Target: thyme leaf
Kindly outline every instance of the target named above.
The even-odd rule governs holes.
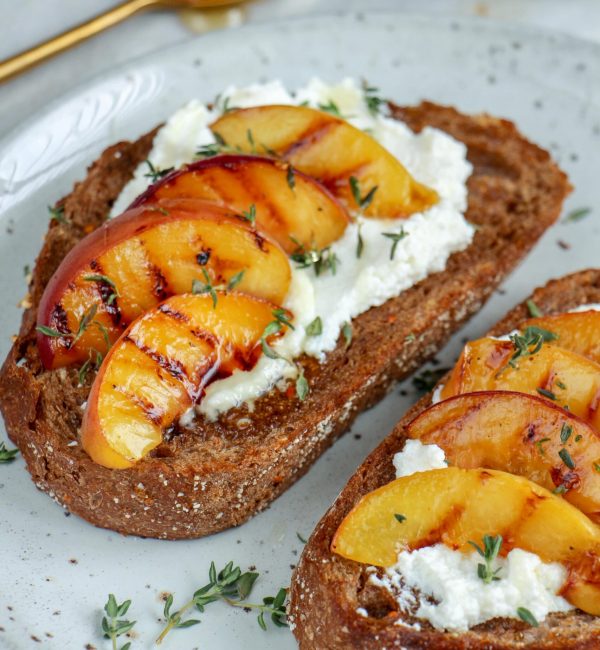
[[[395,254],[398,243],[408,236],[408,233],[402,227],[399,233],[381,233],[384,237],[388,238],[393,241],[390,251],[390,260],[394,259]]]
[[[528,624],[533,627],[538,627],[539,623],[532,613],[528,609],[520,606],[517,610],[517,614],[522,621]]]
[[[144,178],[150,178],[152,183],[155,183],[173,171],[173,167],[162,169],[154,166],[150,160],[146,159],[145,162],[148,167],[148,172],[144,174]]]
[[[528,299],[526,303],[529,313],[532,318],[538,318],[544,315],[543,314],[542,312],[532,299]]]
[[[475,549],[484,560],[484,563],[478,563],[478,577],[482,579],[485,584],[488,584],[495,580],[499,580],[498,574],[502,568],[493,569],[493,562],[496,560],[502,544],[503,539],[501,535],[492,536],[488,535],[483,535],[483,548],[471,540],[468,543],[475,548]]]
[[[512,334],[509,338],[514,347],[514,352],[508,362],[508,365],[515,369],[518,369],[517,360],[524,357],[531,356],[539,352],[543,344],[558,339],[558,336],[554,333],[539,327],[533,326],[528,326],[522,334]]]
[[[323,272],[330,271],[335,275],[339,261],[338,256],[327,247],[319,250],[315,248],[308,249],[295,238],[291,238],[297,247],[290,256],[292,260],[298,264],[297,268],[301,269],[313,267],[316,275],[318,276]]]
[[[115,597],[111,592],[104,607],[104,611],[107,615],[102,618],[101,624],[104,637],[112,641],[112,649],[117,650],[117,638],[129,632],[137,622],[122,619],[128,611],[131,604],[131,600],[127,600],[119,605]],[[132,642],[128,642],[121,647],[120,650],[129,650]]]
[[[284,587],[278,591],[276,596],[263,598],[262,604],[247,603],[246,599],[251,593],[259,574],[253,571],[243,572],[230,561],[218,574],[215,564],[211,562],[209,573],[209,582],[194,592],[192,598],[176,611],[172,612],[173,596],[169,595],[166,600],[163,613],[167,623],[155,643],[160,644],[171,630],[185,628],[200,623],[199,619],[183,618],[193,607],[203,614],[207,605],[219,601],[224,602],[231,606],[259,610],[258,623],[262,629],[267,630],[265,615],[270,614],[272,622],[277,626],[283,627],[287,626],[285,601],[287,596],[287,591]]]
[[[305,331],[308,336],[318,336],[322,334],[322,320],[320,316],[316,316],[314,320],[306,326]]]
[[[18,449],[7,449],[5,442],[0,442],[0,464],[6,464],[10,463],[15,460],[16,456],[18,455],[19,451]]]

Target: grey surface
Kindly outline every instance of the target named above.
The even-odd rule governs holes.
[[[568,38],[474,20],[421,18],[395,14],[368,17],[360,16],[313,18],[210,35],[155,54],[84,86],[18,129],[17,134],[0,144],[0,288],[5,308],[0,314],[0,355],[6,354],[21,315],[15,305],[26,289],[21,268],[33,260],[46,227],[45,206],[63,195],[105,145],[121,137],[136,137],[192,96],[210,100],[226,84],[280,77],[294,87],[315,73],[332,81],[347,74],[366,77],[401,104],[425,98],[452,103],[466,111],[488,111],[515,119],[527,135],[553,151],[577,187],[568,207],[592,206],[593,214],[582,222],[556,225],[504,288],[439,357],[448,364],[457,354],[462,336],[477,336],[534,287],[555,276],[596,263],[598,235],[597,171],[600,163],[600,112],[597,95],[600,77],[600,47]],[[179,604],[204,582],[211,559],[220,564],[232,559],[243,566],[256,565],[262,576],[255,589],[257,599],[287,583],[302,546],[295,533],[307,535],[357,465],[387,433],[416,397],[409,383],[394,390],[384,402],[360,418],[352,432],[335,445],[301,481],[264,512],[242,527],[202,540],[175,543],[127,538],[94,528],[73,516],[66,519],[62,510],[33,486],[21,460],[0,468],[0,555],[3,561],[0,604],[0,648],[38,648],[31,635],[42,639],[44,649],[109,647],[99,636],[101,609],[109,592],[134,599],[130,617],[138,620],[133,648],[149,648],[158,631],[162,592],[174,591]],[[165,648],[294,648],[293,637],[286,631],[261,632],[252,616],[216,603],[206,612],[199,627],[174,632]],[[571,244],[569,251],[557,247],[559,238]]]
[[[77,84],[103,71],[117,72],[131,57],[147,55],[160,47],[192,39],[194,34],[175,11],[155,11],[139,15],[33,70],[0,86],[0,136],[19,125],[25,117],[44,107],[48,101],[60,96]],[[231,19],[234,25],[240,20],[251,23],[277,18],[337,11],[368,11],[387,10],[429,13],[433,15],[459,16],[485,16],[499,20],[551,28],[600,42],[600,2],[596,0],[413,0],[252,0],[235,9]],[[0,59],[13,55],[117,4],[118,0],[0,0],[0,35]]]

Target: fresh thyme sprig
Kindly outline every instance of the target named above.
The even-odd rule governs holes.
[[[527,608],[523,607],[519,607],[517,610],[517,614],[522,621],[528,624],[533,627],[539,627],[539,623],[532,613]]]
[[[245,270],[241,270],[230,278],[226,285],[214,285],[212,280],[208,272],[205,268],[201,269],[205,282],[195,278],[192,282],[192,293],[197,295],[202,294],[209,293],[212,299],[214,309],[216,309],[218,302],[218,297],[217,290],[222,290],[231,291],[241,282],[245,273]]]
[[[84,281],[95,282],[101,282],[110,287],[112,291],[107,300],[107,304],[110,305],[118,298],[121,296],[115,284],[108,276],[100,274],[91,274],[83,277]]]
[[[563,220],[564,223],[573,222],[577,222],[585,218],[591,213],[592,209],[589,207],[583,207],[581,208],[575,209],[568,213]]]
[[[288,163],[286,175],[286,180],[290,190],[294,191],[296,182],[295,177],[295,171],[292,165]]]
[[[515,369],[518,368],[517,360],[528,356],[531,356],[539,352],[543,344],[550,341],[557,340],[558,336],[552,332],[535,326],[528,326],[522,334],[512,334],[509,338],[513,345],[515,350],[508,362],[509,366]]]
[[[533,318],[537,318],[543,316],[543,314],[539,307],[536,304],[532,299],[530,299],[526,301],[527,308],[531,317]]]
[[[241,216],[253,226],[255,225],[256,219],[256,205],[252,203],[247,211],[242,211]]]
[[[48,206],[48,210],[50,215],[50,219],[62,224],[66,224],[67,223],[66,219],[64,215],[64,205],[56,205],[54,206]]]
[[[173,171],[173,167],[162,169],[155,167],[151,161],[147,159],[145,162],[148,167],[148,172],[144,174],[144,178],[150,178],[152,183],[155,183]]]
[[[356,205],[362,214],[367,209],[372,202],[375,195],[378,189],[377,185],[374,186],[363,195],[361,192],[359,181],[356,177],[352,176],[349,179],[349,183],[354,201],[355,201]]]
[[[327,112],[337,117],[342,117],[341,111],[338,106],[334,101],[330,99],[327,103],[318,103],[318,109],[322,111]]]
[[[73,332],[63,333],[56,329],[42,325],[37,326],[36,330],[45,335],[54,338],[63,338],[71,341],[70,347],[74,346],[88,328],[92,325],[98,328],[107,346],[110,347],[110,341],[107,328],[103,323],[95,319],[97,313],[98,305],[94,303],[82,316],[79,321],[77,330],[74,334]]]
[[[112,649],[117,650],[117,638],[122,635],[130,631],[134,626],[136,621],[123,620],[121,617],[125,616],[131,604],[131,600],[127,600],[120,604],[118,604],[114,595],[110,594],[104,608],[106,615],[102,619],[102,628],[105,638],[112,640]],[[131,646],[131,642],[126,642],[119,650],[128,650]]]
[[[297,246],[296,250],[290,255],[291,259],[299,265],[297,268],[301,269],[313,267],[316,275],[318,276],[323,272],[330,271],[335,275],[339,261],[338,256],[327,247],[320,250],[316,248],[308,249],[296,239],[291,237],[292,240]]]
[[[18,449],[8,449],[4,442],[0,442],[0,464],[6,464],[10,463],[15,460],[16,457],[19,452]]]
[[[403,227],[402,227],[399,233],[380,233],[385,237],[392,241],[392,245],[390,251],[390,260],[393,260],[394,258],[397,247],[400,241],[407,237],[409,233],[406,232]]]
[[[212,132],[216,142],[200,146],[195,153],[195,157],[204,158],[211,157],[219,155],[223,153],[241,152],[240,148],[233,147],[227,144],[223,137],[218,132]]]
[[[306,334],[309,336],[318,336],[322,334],[323,327],[322,326],[322,320],[320,316],[316,316],[305,328]]]
[[[342,333],[344,337],[345,341],[345,348],[348,349],[351,344],[353,336],[353,330],[351,322],[345,322],[342,327]]]
[[[160,644],[171,630],[190,627],[199,623],[199,619],[183,619],[184,615],[194,608],[203,614],[207,605],[220,600],[232,606],[259,610],[258,623],[261,628],[266,630],[265,614],[271,614],[271,619],[276,626],[286,627],[286,614],[285,601],[287,594],[285,589],[280,589],[275,597],[264,597],[262,605],[244,602],[251,592],[259,574],[252,571],[242,573],[240,567],[234,567],[233,562],[229,562],[218,574],[215,565],[212,561],[209,572],[209,582],[194,593],[191,599],[175,612],[171,612],[174,597],[170,594],[165,602],[164,613],[166,625],[156,640],[156,644]]]
[[[103,355],[98,351],[93,349],[88,352],[88,358],[81,367],[78,372],[79,385],[82,386],[84,383],[88,373],[93,366],[96,371],[100,368],[103,360]],[[94,357],[94,352],[95,354],[95,360]]]
[[[492,563],[496,560],[502,544],[503,539],[501,535],[492,536],[488,535],[483,535],[483,548],[472,541],[467,542],[474,547],[480,556],[484,558],[484,563],[478,563],[478,576],[486,585],[495,580],[500,580],[497,574],[500,572],[501,568],[493,569]]]
[[[376,116],[382,112],[382,107],[386,105],[386,101],[378,95],[379,89],[373,86],[369,86],[366,81],[363,80],[362,85],[364,96],[364,100],[371,115]]]

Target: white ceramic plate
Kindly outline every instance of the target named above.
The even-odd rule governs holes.
[[[136,138],[193,96],[209,101],[226,85],[280,78],[292,88],[317,75],[331,81],[347,75],[366,78],[399,103],[412,103],[424,98],[455,105],[466,112],[486,111],[515,120],[525,134],[551,151],[570,175],[576,189],[568,208],[592,207],[592,215],[577,223],[562,223],[551,229],[520,269],[463,332],[458,334],[440,357],[448,363],[458,352],[461,337],[479,335],[534,287],[553,277],[598,263],[598,171],[600,167],[600,47],[571,38],[476,20],[454,20],[392,14],[311,17],[217,33],[162,51],[79,88],[7,138],[0,146],[0,294],[2,298],[0,352],[3,358],[21,319],[16,304],[25,292],[23,265],[32,264],[47,226],[46,206],[66,194],[88,165],[108,144],[124,138]],[[289,583],[291,570],[303,546],[296,533],[306,537],[364,456],[383,438],[416,397],[409,381],[393,391],[378,407],[359,418],[352,431],[319,460],[310,473],[268,509],[240,528],[197,541],[173,542],[128,538],[95,528],[63,510],[34,487],[21,459],[0,467],[0,561],[0,648],[37,648],[57,649],[111,646],[100,633],[101,610],[109,592],[134,601],[128,616],[137,620],[132,649],[150,648],[161,627],[162,592],[174,591],[177,606],[205,581],[211,559],[221,566],[231,559],[245,568],[254,564],[262,575],[255,588],[255,601]],[[179,649],[292,648],[296,645],[288,630],[260,631],[253,616],[218,603],[210,605],[199,626],[173,632],[162,647]],[[568,251],[557,246],[558,239],[570,244]]]

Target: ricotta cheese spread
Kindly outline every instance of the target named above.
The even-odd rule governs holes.
[[[517,610],[521,607],[527,608],[539,622],[543,621],[548,613],[573,609],[571,605],[556,592],[564,585],[567,575],[566,569],[559,563],[545,563],[536,555],[517,548],[510,551],[506,558],[497,558],[493,566],[500,569],[498,574],[499,580],[486,584],[478,577],[477,566],[482,559],[476,552],[464,553],[451,549],[442,543],[412,551],[399,552],[397,563],[379,576],[372,572],[368,581],[389,591],[398,603],[400,610],[427,621],[436,629],[463,632],[476,625],[496,617],[518,618]]]
[[[571,605],[557,593],[567,578],[566,570],[560,563],[545,563],[536,555],[518,548],[511,550],[505,558],[496,558],[494,568],[499,568],[499,580],[486,584],[478,577],[477,566],[482,559],[476,552],[464,553],[441,544],[437,544],[412,551],[400,551],[395,565],[378,574],[375,567],[369,567],[370,582],[389,591],[394,596],[401,612],[429,621],[435,629],[461,632],[495,617],[518,618],[517,609],[525,606],[538,621],[543,621],[549,612],[572,610]],[[419,440],[408,439],[402,451],[394,455],[393,462],[398,478],[425,471],[447,467],[444,451],[437,445],[425,445]]]
[[[292,282],[283,306],[294,313],[294,330],[290,330],[272,346],[281,357],[292,359],[305,353],[323,361],[326,353],[334,348],[344,324],[371,308],[382,304],[434,272],[443,271],[450,254],[468,247],[475,230],[464,218],[467,201],[466,181],[473,169],[466,158],[466,147],[443,132],[432,128],[426,128],[416,135],[403,123],[382,115],[372,115],[367,106],[363,92],[353,80],[347,79],[336,85],[329,85],[315,79],[292,95],[277,81],[241,88],[229,87],[212,109],[195,100],[175,113],[157,134],[149,159],[156,168],[178,167],[192,161],[199,147],[215,142],[209,125],[222,114],[222,107],[248,107],[269,104],[306,104],[316,108],[334,101],[342,115],[355,127],[366,130],[400,161],[417,180],[435,189],[441,200],[431,208],[406,219],[364,218],[358,216],[341,237],[329,247],[338,260],[336,272],[326,271],[317,276],[312,268],[300,269],[292,262]],[[275,386],[297,376],[297,367],[283,359],[273,359],[263,355],[254,368],[248,371],[237,371],[231,376],[211,383],[196,410],[211,419],[233,407],[248,404]],[[144,163],[138,167],[132,180],[123,190],[114,207],[113,214],[119,214],[149,185]],[[322,320],[322,334],[309,337],[304,330],[318,315]],[[403,230],[407,235],[397,243],[393,260],[390,254],[392,241],[382,233],[398,234]],[[359,231],[364,245],[360,259],[356,254]]]

